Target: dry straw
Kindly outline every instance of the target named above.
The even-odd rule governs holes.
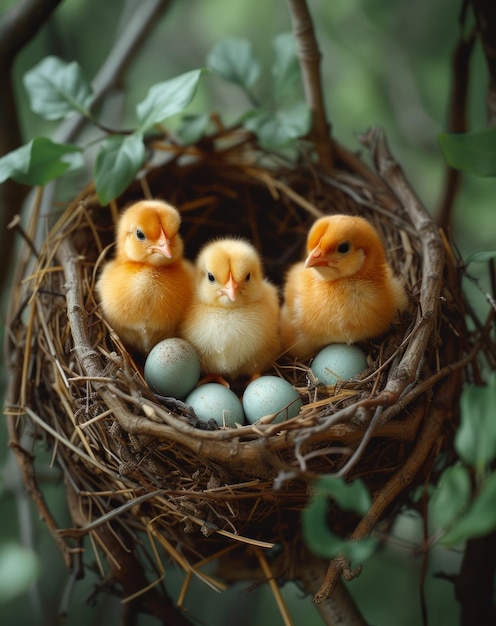
[[[333,529],[352,538],[366,537],[403,502],[412,485],[426,483],[434,471],[434,460],[442,450],[450,451],[462,376],[484,342],[484,328],[468,333],[463,316],[469,310],[460,293],[460,272],[452,250],[418,200],[388,150],[381,133],[374,131],[362,138],[374,165],[370,167],[345,149],[337,148],[338,169],[328,178],[304,160],[296,167],[256,148],[250,135],[222,130],[197,146],[183,148],[163,140],[152,147],[166,155],[163,163],[149,168],[116,203],[101,209],[91,186],[74,199],[48,230],[40,250],[34,250],[35,233],[47,227],[37,219],[38,195],[22,255],[7,322],[10,377],[7,404],[10,440],[29,491],[71,569],[93,557],[104,575],[122,586],[125,601],[146,597],[152,608],[158,601],[160,584],[169,560],[178,563],[187,575],[178,604],[182,604],[192,575],[219,590],[225,583],[203,572],[203,565],[222,556],[225,578],[235,578],[228,559],[250,551],[265,580],[280,576],[303,579],[307,557],[301,536],[299,515],[308,498],[310,480],[323,474],[363,478],[373,495],[373,506],[363,519],[333,508]],[[384,239],[391,264],[404,279],[411,299],[410,309],[386,337],[366,344],[370,367],[357,381],[326,388],[316,385],[307,364],[280,357],[274,372],[292,382],[305,402],[298,416],[278,424],[267,422],[230,429],[202,428],[186,405],[173,398],[157,398],[145,383],[140,370],[102,318],[94,294],[95,278],[112,242],[115,217],[126,204],[144,196],[167,199],[182,212],[186,253],[191,256],[211,236],[234,233],[247,235],[262,252],[268,275],[280,285],[286,266],[300,257],[307,230],[318,214],[341,212],[364,215],[374,223]],[[60,528],[46,500],[38,478],[39,457],[47,458],[62,471],[73,527]],[[331,594],[342,574],[353,575],[345,558],[336,558],[316,585],[317,602]],[[282,547],[279,558],[268,562],[264,551],[276,544]]]

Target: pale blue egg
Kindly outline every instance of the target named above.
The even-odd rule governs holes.
[[[261,418],[268,415],[276,415],[273,422],[281,422],[288,418],[294,417],[298,415],[302,404],[298,391],[286,380],[277,376],[262,376],[252,381],[246,388],[242,400],[244,410],[247,421],[253,424]]]
[[[310,369],[319,382],[329,386],[333,385],[340,380],[350,380],[359,374],[367,368],[367,358],[364,352],[357,345],[339,344],[330,344],[322,349],[315,357],[310,364]]]
[[[186,398],[185,403],[192,407],[198,418],[205,421],[212,419],[216,421],[219,426],[235,427],[236,423],[242,425],[244,422],[244,415],[241,402],[236,394],[230,389],[219,383],[206,383],[193,390]]]
[[[193,389],[200,379],[200,363],[198,355],[193,346],[185,340],[180,338],[169,338],[160,342],[152,348],[146,360],[144,368],[144,376],[147,383],[162,395],[179,399],[184,399],[189,392]]]

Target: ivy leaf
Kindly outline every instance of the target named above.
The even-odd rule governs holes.
[[[56,120],[64,118],[74,113],[79,112],[90,118],[89,107],[94,96],[91,87],[84,77],[80,67],[76,62],[68,63],[54,56],[49,56],[44,59],[24,76],[24,83],[29,95],[31,110],[48,120]]]
[[[280,35],[275,38],[273,43],[275,60],[272,72],[273,76],[273,88],[274,100],[277,107],[283,107],[290,101],[304,101],[299,61],[297,56],[296,43],[292,33],[286,33]]]
[[[441,540],[442,544],[450,546],[456,545],[470,538],[481,536],[493,532],[496,528],[496,508],[494,503],[496,502],[496,472],[492,472],[481,485],[479,493],[468,510],[452,527]]]
[[[207,65],[209,69],[218,74],[226,80],[240,86],[249,93],[258,81],[261,73],[260,64],[253,53],[252,47],[249,41],[239,38],[232,37],[224,39],[215,45],[207,57]]]
[[[105,140],[96,158],[94,178],[99,201],[102,207],[121,194],[133,180],[145,161],[145,149],[142,133],[137,131],[128,136],[120,135],[112,135]]]
[[[492,177],[496,176],[496,128],[483,129],[485,130],[462,133],[443,133],[438,136],[439,143],[445,159],[448,164],[455,169],[461,170],[469,174],[484,177]]]
[[[310,109],[303,103],[298,103],[284,109],[280,109],[274,112],[263,110],[253,111],[245,120],[244,124],[247,129],[255,133],[258,137],[260,145],[266,149],[273,150],[284,148],[288,146],[296,139],[307,134],[310,129],[311,117]]]
[[[9,178],[13,179],[22,184],[33,186],[42,186],[68,172],[82,167],[83,161],[81,148],[72,145],[56,143],[45,137],[38,137],[21,147],[7,154],[0,159],[0,184]]]
[[[468,506],[471,494],[471,486],[470,477],[467,469],[462,464],[457,464],[444,471],[437,487],[429,503],[429,512],[433,523],[436,528],[448,529]]]
[[[496,372],[492,372],[486,386],[469,385],[463,391],[460,399],[461,423],[455,437],[455,447],[458,454],[464,462],[474,467],[478,476],[483,475],[487,466],[496,458]]]
[[[150,88],[145,99],[137,105],[136,111],[140,126],[139,131],[144,133],[174,114],[182,112],[191,102],[195,94],[199,80],[203,70],[193,70],[169,80],[156,84]]]
[[[352,561],[361,562],[368,558],[375,550],[377,543],[375,539],[369,538],[358,541],[347,540],[340,537],[331,531],[327,523],[327,516],[329,505],[329,498],[335,500],[341,508],[353,511],[361,515],[365,514],[370,507],[371,502],[369,493],[364,483],[358,479],[347,485],[343,479],[323,477],[315,485],[314,494],[302,514],[302,527],[304,540],[310,550],[315,554],[323,558],[333,558],[340,554],[344,554]]]

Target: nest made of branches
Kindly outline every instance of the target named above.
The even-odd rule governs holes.
[[[408,495],[408,487],[432,474],[437,453],[450,447],[463,368],[473,360],[482,342],[481,329],[469,334],[464,324],[465,303],[460,294],[460,274],[454,253],[414,194],[379,131],[370,132],[362,141],[372,156],[373,167],[338,146],[338,166],[332,176],[322,174],[309,158],[295,165],[257,148],[251,136],[230,130],[186,148],[164,140],[154,143],[155,154],[166,154],[162,163],[148,167],[118,201],[102,209],[91,186],[73,200],[49,230],[37,219],[38,195],[16,286],[12,294],[8,327],[8,354],[11,375],[7,402],[11,442],[27,485],[69,565],[74,566],[75,548],[87,536],[102,570],[101,553],[106,554],[115,581],[122,570],[138,572],[124,592],[140,594],[149,588],[144,570],[155,570],[158,582],[169,558],[210,584],[222,586],[201,571],[203,563],[243,546],[260,552],[278,543],[290,562],[302,543],[299,517],[309,495],[309,480],[322,475],[361,476],[373,495],[373,507],[363,519],[333,507],[333,529],[345,536],[363,538]],[[292,382],[304,401],[299,416],[280,423],[247,425],[234,429],[204,429],[181,401],[157,397],[145,384],[141,370],[103,319],[94,294],[96,275],[112,244],[116,215],[126,205],[142,197],[164,198],[180,210],[186,255],[193,259],[200,245],[210,238],[234,233],[248,237],[261,252],[268,276],[279,286],[290,263],[300,259],[309,225],[323,213],[346,213],[367,216],[382,235],[393,269],[403,277],[412,306],[387,335],[364,345],[370,366],[357,380],[327,388],[314,384],[307,362],[297,363],[281,356],[274,372]],[[54,464],[62,469],[73,527],[60,529],[37,481],[37,457],[47,448]],[[325,597],[348,564],[329,569],[318,595]]]

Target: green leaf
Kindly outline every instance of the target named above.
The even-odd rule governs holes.
[[[156,84],[150,88],[145,99],[137,105],[137,114],[140,125],[139,130],[144,133],[174,114],[182,112],[191,102],[195,94],[199,80],[203,70],[193,70],[167,81]]]
[[[468,470],[462,464],[457,464],[444,471],[437,487],[429,503],[429,510],[430,516],[435,528],[448,529],[468,506],[471,494],[471,483]]]
[[[83,161],[81,148],[70,145],[56,143],[45,137],[39,137],[9,153],[0,159],[0,183],[11,178],[22,184],[33,186],[38,185],[42,186],[68,172],[82,167]]]
[[[273,91],[276,107],[282,107],[286,106],[288,102],[303,101],[304,97],[299,63],[297,55],[296,44],[294,37],[292,33],[287,33],[279,35],[275,38],[273,43],[275,60],[272,72],[273,76]]]
[[[478,263],[486,263],[492,259],[496,258],[496,250],[480,250],[471,254],[466,260],[466,265],[467,265],[473,262]]]
[[[247,92],[251,91],[258,81],[260,76],[260,65],[253,53],[252,47],[249,41],[239,38],[232,37],[224,39],[215,45],[207,57],[207,65],[209,69],[218,74],[227,81],[234,83],[244,88]]]
[[[483,536],[496,530],[496,472],[492,472],[481,485],[480,490],[473,503],[467,511],[452,527],[441,540],[441,544],[453,546],[473,537]]]
[[[255,133],[258,137],[260,145],[266,149],[273,150],[284,148],[288,146],[296,139],[307,134],[310,128],[311,116],[310,110],[305,103],[297,103],[289,107],[272,112],[262,110],[254,111],[245,120],[244,124],[247,129]]]
[[[145,149],[142,133],[136,132],[128,136],[120,135],[112,135],[103,143],[96,159],[95,166],[95,184],[99,201],[102,207],[121,194],[133,180],[145,161]]]
[[[461,170],[469,174],[484,177],[492,177],[496,176],[496,128],[489,128],[481,131],[477,131],[462,133],[444,133],[439,135],[438,139],[445,159],[449,165],[455,169]]]
[[[12,543],[6,543],[0,549],[0,605],[5,603],[26,592],[30,586],[35,580],[39,570],[37,557],[34,552],[23,547]]]
[[[304,540],[310,550],[315,554],[324,558],[333,558],[340,554],[344,554],[352,561],[360,562],[372,555],[378,542],[372,538],[355,541],[343,539],[331,531],[327,523],[327,516],[329,505],[329,497],[333,498],[342,508],[364,515],[370,507],[370,496],[364,482],[356,480],[347,485],[343,479],[323,477],[314,485],[314,493],[307,506],[302,513],[302,527]]]
[[[460,399],[461,421],[460,426],[455,436],[455,448],[461,459],[476,469],[477,476],[484,474],[486,468],[494,459],[496,455],[496,372],[492,372],[486,386],[469,385],[463,391]]]
[[[315,509],[310,508],[310,512],[303,511],[303,536],[308,549],[314,554],[322,558],[331,559],[343,554],[348,557],[350,561],[357,563],[362,562],[371,556],[374,552],[377,546],[377,541],[373,538],[368,538],[357,541],[347,540],[340,537],[331,531],[325,521],[325,515],[322,515]]]
[[[354,480],[349,484],[342,478],[323,476],[314,486],[314,493],[316,497],[320,497],[325,499],[330,498],[334,500],[342,509],[348,510],[362,516],[367,513],[371,505],[371,498],[367,487],[361,479]]]
[[[44,59],[24,76],[24,83],[28,92],[31,108],[36,113],[49,120],[58,120],[77,112],[89,117],[89,108],[94,95],[90,85],[84,78],[80,67],[76,62],[68,63],[54,56],[49,56]]]

